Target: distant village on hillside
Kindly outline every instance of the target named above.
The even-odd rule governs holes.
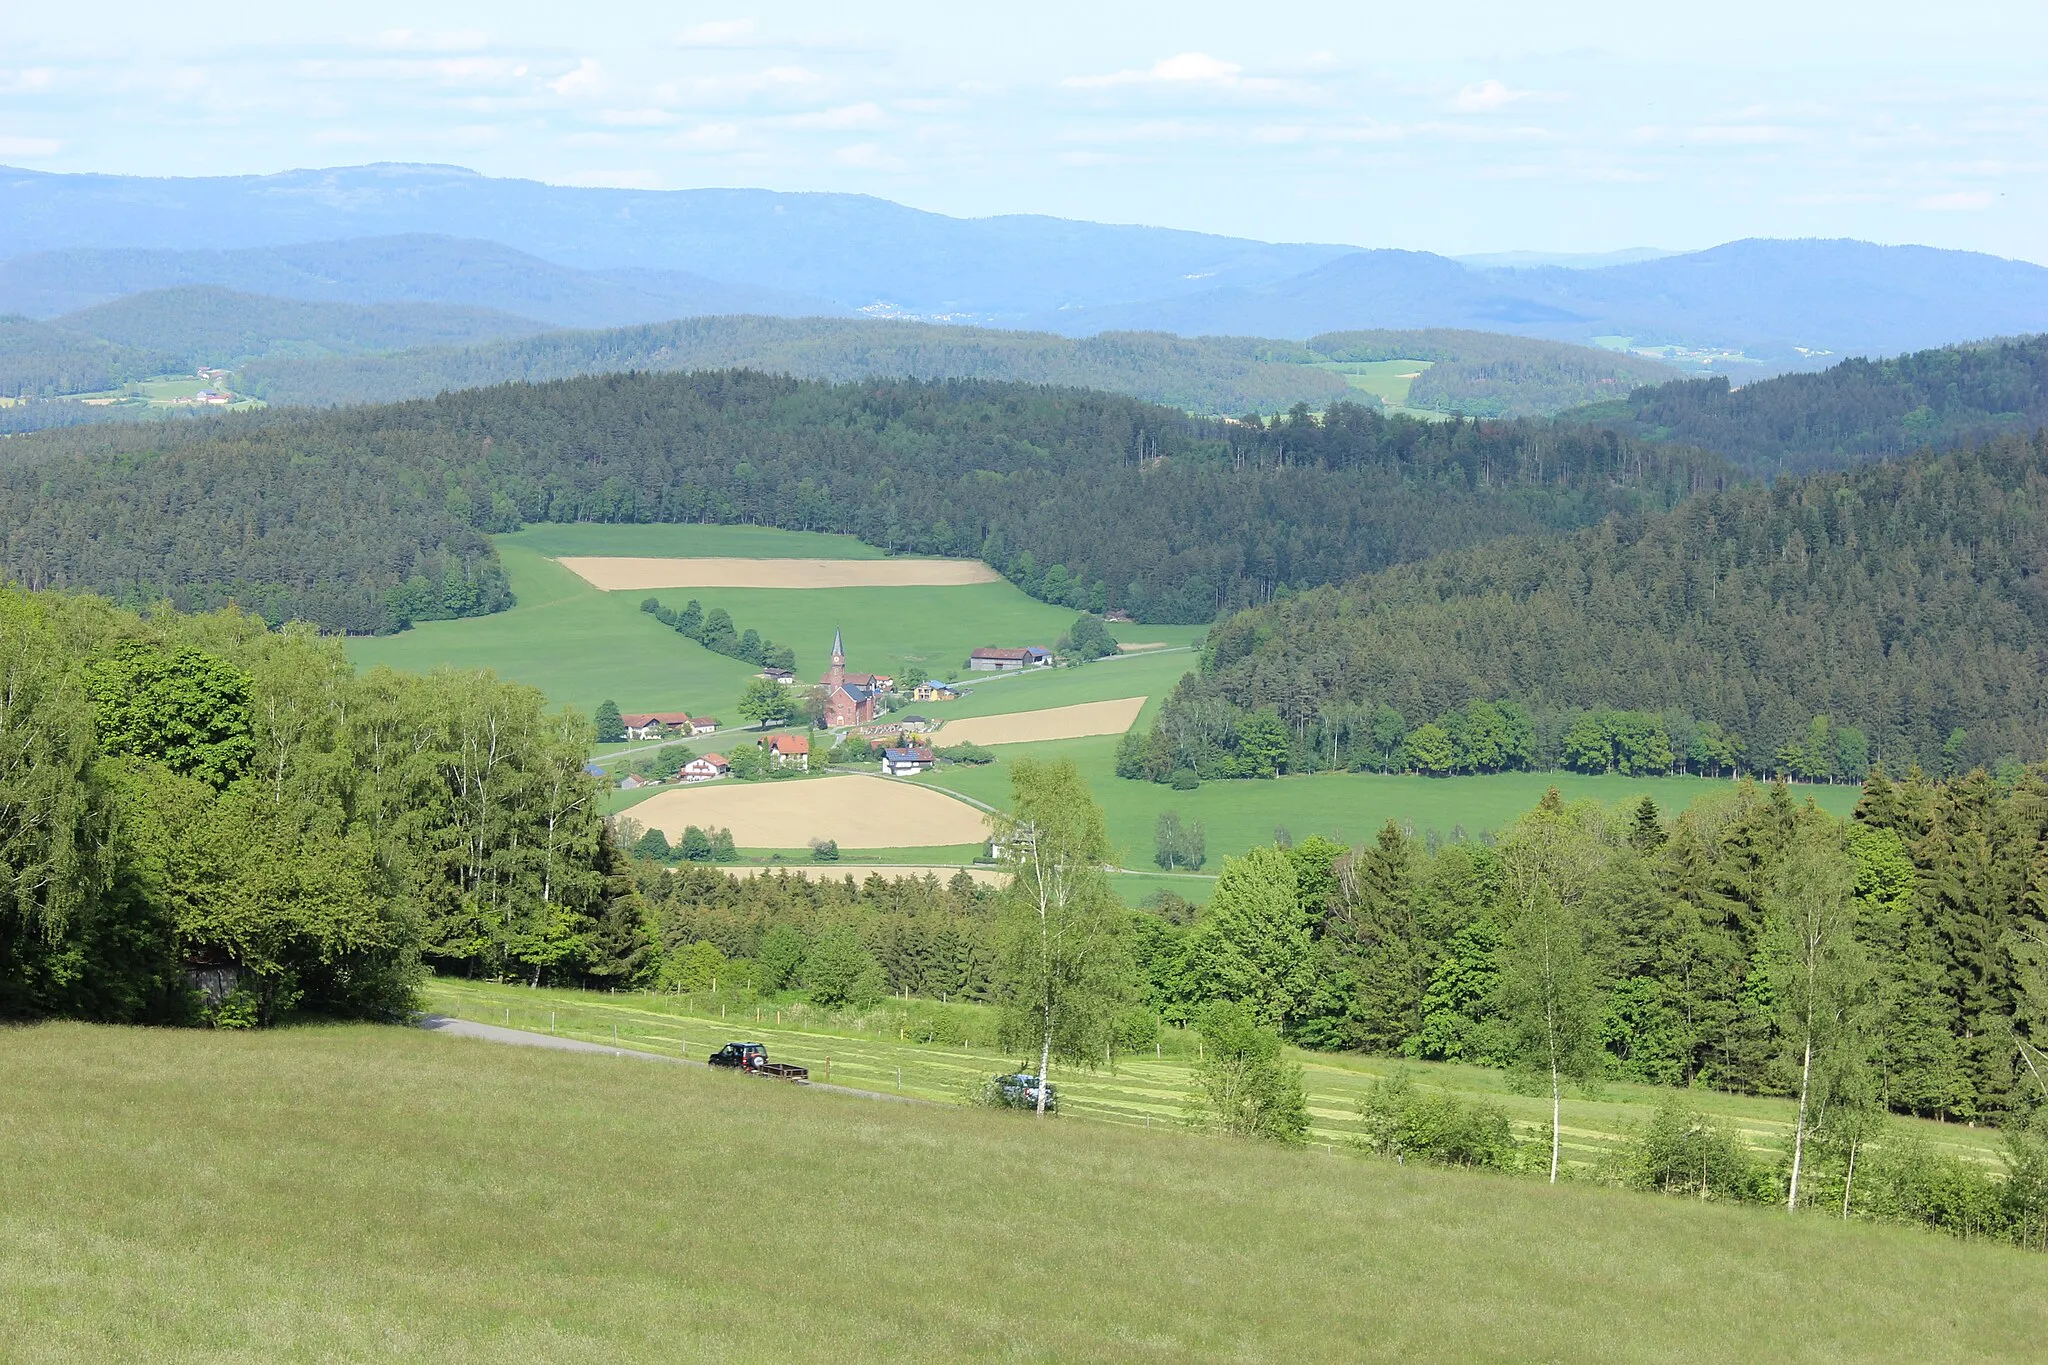
[[[720,734],[720,720],[681,711],[619,712],[610,701],[598,709],[599,742],[650,742],[659,746],[646,753],[628,753],[611,769],[593,762],[592,771],[616,779],[622,791],[667,784],[695,784],[733,777],[746,780],[812,773],[814,754],[820,767],[875,764],[886,777],[914,776],[930,770],[942,757],[930,742],[943,723],[922,715],[896,713],[903,703],[956,701],[970,691],[951,682],[921,677],[900,686],[896,676],[848,669],[843,633],[835,630],[826,671],[801,696],[774,697],[774,689],[801,687],[795,669],[773,665],[761,668],[740,707],[748,723],[739,727],[732,753],[693,753],[673,741]],[[1055,666],[1059,656],[1042,645],[979,647],[964,662],[968,673],[1002,674]],[[806,733],[773,728],[808,719]],[[831,743],[818,745],[808,730],[825,731]]]

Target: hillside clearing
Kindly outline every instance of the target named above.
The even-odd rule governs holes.
[[[1032,743],[1106,735],[1120,735],[1129,729],[1149,698],[1141,696],[1037,710],[948,721],[937,737],[942,744],[969,742],[984,745]]]
[[[558,562],[601,591],[732,588],[803,589],[880,587],[961,586],[1002,581],[1000,576],[979,561],[932,559],[843,560],[828,559],[585,557],[562,557]]]
[[[0,1053],[7,1160],[0,1173],[0,1337],[20,1362],[175,1361],[830,1360],[1016,1358],[1177,1361],[1190,1359],[2031,1360],[2048,1325],[2048,1258],[1917,1233],[1583,1188],[1562,1188],[1078,1121],[890,1104],[710,1073],[358,1025],[240,1036],[56,1025],[18,1031]]]
[[[814,779],[741,783],[729,780],[665,791],[632,807],[633,818],[676,842],[688,826],[730,828],[737,844],[748,847],[801,848],[813,839],[835,840],[843,848],[885,848],[976,843],[987,836],[982,812],[946,794],[910,783],[856,775],[837,775]]]

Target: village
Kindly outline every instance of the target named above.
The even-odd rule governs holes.
[[[896,676],[848,670],[842,632],[835,631],[827,671],[799,697],[794,692],[803,686],[792,669],[768,665],[757,674],[740,706],[753,725],[740,727],[731,753],[683,751],[684,761],[676,763],[678,741],[721,733],[719,719],[682,712],[618,712],[614,741],[645,741],[657,745],[639,761],[614,768],[617,788],[628,791],[663,785],[795,777],[831,765],[842,769],[873,764],[886,777],[914,777],[929,771],[943,760],[977,762],[985,751],[970,743],[958,746],[957,754],[933,744],[944,723],[919,714],[895,714],[904,703],[955,701],[972,690],[923,676],[899,686]],[[1059,661],[1051,649],[1033,646],[975,648],[964,663],[967,673],[999,675],[1052,667]],[[801,716],[811,721],[804,730],[782,729]],[[600,731],[612,721],[600,708]],[[607,775],[594,763],[587,769],[595,776]]]

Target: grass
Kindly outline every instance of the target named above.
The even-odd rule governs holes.
[[[829,557],[846,546],[846,538],[745,527],[547,526],[495,538],[518,605],[492,616],[421,624],[399,635],[349,640],[349,655],[360,666],[384,665],[421,673],[441,665],[484,669],[539,687],[554,703],[575,705],[587,714],[608,697],[626,711],[683,709],[736,721],[734,706],[754,667],[705,650],[638,610],[646,592],[600,592],[553,561],[555,556],[672,553],[687,543],[698,555]],[[738,626],[795,648],[801,677],[822,675],[834,629],[843,629],[853,671],[897,672],[914,663],[939,676],[961,668],[970,649],[992,643],[1051,643],[1071,624],[1076,613],[1037,602],[1006,582],[963,586],[800,590],[756,589],[671,590],[653,594],[678,609],[692,597],[730,612]]]
[[[1702,795],[1728,788],[1727,782],[1683,777],[1635,778],[1554,773],[1514,773],[1445,779],[1341,773],[1258,781],[1210,781],[1191,791],[1177,791],[1166,785],[1118,779],[1114,772],[1114,736],[1055,743],[998,747],[996,763],[975,767],[949,767],[922,779],[992,804],[1007,801],[1010,763],[1021,752],[1037,757],[1072,756],[1106,811],[1112,839],[1124,867],[1149,867],[1157,818],[1166,809],[1204,824],[1211,873],[1223,856],[1273,841],[1276,828],[1284,828],[1296,839],[1319,833],[1348,843],[1370,838],[1388,818],[1410,824],[1419,836],[1433,829],[1448,838],[1461,826],[1469,838],[1502,827],[1533,806],[1553,784],[1568,799],[1592,798],[1611,804],[1650,796],[1669,814]],[[1851,810],[1861,790],[1850,786],[1800,786],[1794,792],[1841,816]]]
[[[954,1103],[976,1079],[1016,1066],[1020,1059],[994,1047],[995,1011],[979,1005],[947,1006],[981,1044],[929,1045],[902,1040],[909,1003],[893,1001],[864,1015],[707,991],[691,996],[619,995],[438,979],[429,988],[429,1007],[440,1014],[694,1058],[740,1036],[767,1044],[771,1057],[808,1066],[818,1080],[829,1063],[833,1082]],[[1358,1106],[1368,1086],[1405,1068],[1418,1087],[1502,1104],[1521,1137],[1548,1143],[1549,1097],[1516,1091],[1507,1073],[1484,1067],[1297,1051],[1292,1056],[1303,1065],[1315,1141],[1342,1144],[1359,1132]],[[1056,1074],[1064,1108],[1089,1119],[1154,1127],[1180,1122],[1192,1089],[1193,1035],[1169,1029],[1155,1057],[1118,1058],[1114,1069]],[[1624,1136],[1643,1125],[1671,1092],[1659,1087],[1613,1081],[1591,1096],[1565,1100],[1566,1161],[1585,1174]],[[1789,1100],[1689,1090],[1686,1101],[1738,1130],[1754,1150],[1775,1155],[1787,1144],[1795,1113]],[[2002,1160],[1999,1138],[1989,1129],[1893,1118],[1896,1131],[1913,1131],[1937,1147],[1991,1163]]]
[[[1,1050],[0,1337],[11,1361],[276,1361],[1182,1359],[2035,1360],[2048,1322],[2048,1258],[1916,1232],[1410,1167],[1129,1126],[889,1104],[724,1075],[356,1026],[237,1035],[53,1025],[15,1031]]]

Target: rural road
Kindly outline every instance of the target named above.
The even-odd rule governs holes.
[[[446,1035],[502,1044],[583,1053],[592,1053],[638,1060],[708,1068],[708,1063],[547,1034],[537,1033],[427,1013],[416,1022],[419,1028]],[[914,1104],[932,1104],[936,1102],[905,1095],[872,1091],[824,1083],[807,1082],[810,1089],[869,1099]]]

